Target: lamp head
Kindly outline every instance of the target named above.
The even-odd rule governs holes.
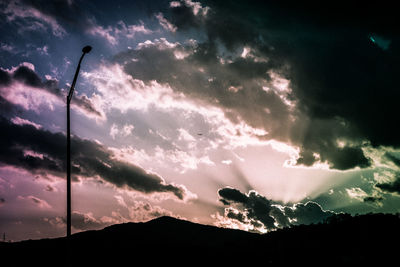
[[[85,53],[89,53],[92,49],[92,47],[90,46],[85,46],[84,48],[83,46],[82,52]]]

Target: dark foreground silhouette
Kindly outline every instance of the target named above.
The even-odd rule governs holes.
[[[347,216],[338,216],[323,224],[294,227],[280,230],[263,235],[236,230],[226,229],[203,225],[168,217],[163,217],[144,223],[128,223],[110,226],[98,231],[87,231],[72,235],[69,247],[66,238],[31,240],[13,243],[0,243],[0,253],[2,262],[9,262],[11,266],[151,266],[159,265],[166,266],[215,266],[220,264],[237,266],[251,264],[255,266],[326,266],[355,264],[359,266],[363,264],[381,266],[399,263],[398,244],[400,237],[400,217],[395,215],[371,214],[353,217]],[[66,252],[69,248],[71,257],[68,264]]]

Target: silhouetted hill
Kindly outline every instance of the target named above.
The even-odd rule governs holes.
[[[329,266],[342,264],[376,264],[380,266],[391,263],[397,263],[397,243],[400,237],[400,218],[395,215],[371,214],[353,217],[349,216],[338,216],[323,224],[300,226],[284,229],[263,235],[236,230],[219,228],[190,222],[168,217],[163,217],[144,223],[128,223],[110,226],[98,231],[88,231],[75,234],[70,239],[71,266],[103,266],[166,265],[179,266],[228,264],[236,266],[240,264],[257,264],[257,266],[296,265]],[[67,261],[67,241],[64,237],[54,239],[31,240],[14,243],[1,243],[0,248],[2,262],[9,262],[16,266],[65,266]]]

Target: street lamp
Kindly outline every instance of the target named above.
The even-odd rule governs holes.
[[[85,55],[86,54],[90,52],[92,48],[91,46],[85,46],[82,50],[82,55],[80,58],[74,77],[73,81],[71,85],[69,93],[67,97],[67,236],[68,238],[71,234],[71,165],[70,144],[71,144],[70,139],[70,104],[73,94],[77,78],[79,73],[80,67],[80,65]]]

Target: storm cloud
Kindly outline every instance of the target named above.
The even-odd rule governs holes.
[[[261,195],[252,189],[247,195],[234,188],[227,187],[219,190],[218,193],[221,202],[230,207],[225,209],[225,217],[238,221],[243,224],[252,226],[256,229],[272,230],[277,228],[288,227],[292,225],[312,224],[322,222],[331,216],[336,214],[334,212],[323,210],[321,206],[314,202],[310,201],[306,203],[297,203],[291,206],[284,206],[274,202]]]
[[[387,152],[383,155],[392,162],[398,167],[400,167],[400,158],[397,157],[391,153]]]
[[[134,78],[148,82],[155,80],[204,104],[216,106],[222,109],[227,117],[236,123],[243,121],[253,127],[263,129],[268,133],[260,139],[273,139],[285,142],[300,148],[297,164],[310,166],[317,162],[327,163],[333,169],[345,170],[357,167],[364,168],[371,166],[372,160],[364,154],[363,148],[368,147],[378,148],[382,146],[400,147],[400,139],[396,137],[397,104],[400,94],[396,81],[400,71],[397,67],[400,60],[398,37],[391,24],[393,14],[380,7],[345,5],[332,2],[332,9],[300,4],[286,5],[285,1],[277,3],[258,1],[227,3],[208,1],[200,3],[189,1],[175,1],[164,14],[165,18],[175,26],[178,32],[190,33],[194,30],[193,38],[181,43],[171,43],[164,39],[150,41],[140,44],[137,48],[117,55],[114,60],[124,66],[125,72]],[[371,34],[390,41],[387,49],[383,49],[370,39]],[[332,10],[338,15],[332,16]]]
[[[81,139],[73,135],[71,142],[72,172],[74,175],[75,179],[93,177],[100,177],[104,180],[118,187],[124,187],[142,192],[148,194],[158,192],[170,193],[174,195],[179,199],[184,199],[186,195],[186,189],[182,186],[172,184],[168,184],[157,174],[151,173],[136,165],[129,163],[116,160],[113,153],[108,149],[99,143],[92,141]],[[60,177],[64,177],[66,166],[65,156],[66,148],[66,138],[64,134],[60,133],[54,133],[44,130],[38,129],[31,125],[17,125],[0,116],[0,145],[1,149],[0,158],[0,163],[13,166],[24,169],[34,174],[43,175],[52,174]]]
[[[397,172],[394,177],[394,180],[386,183],[379,183],[375,185],[375,186],[383,191],[385,191],[391,193],[395,193],[399,195],[400,195],[400,173],[398,172]]]

